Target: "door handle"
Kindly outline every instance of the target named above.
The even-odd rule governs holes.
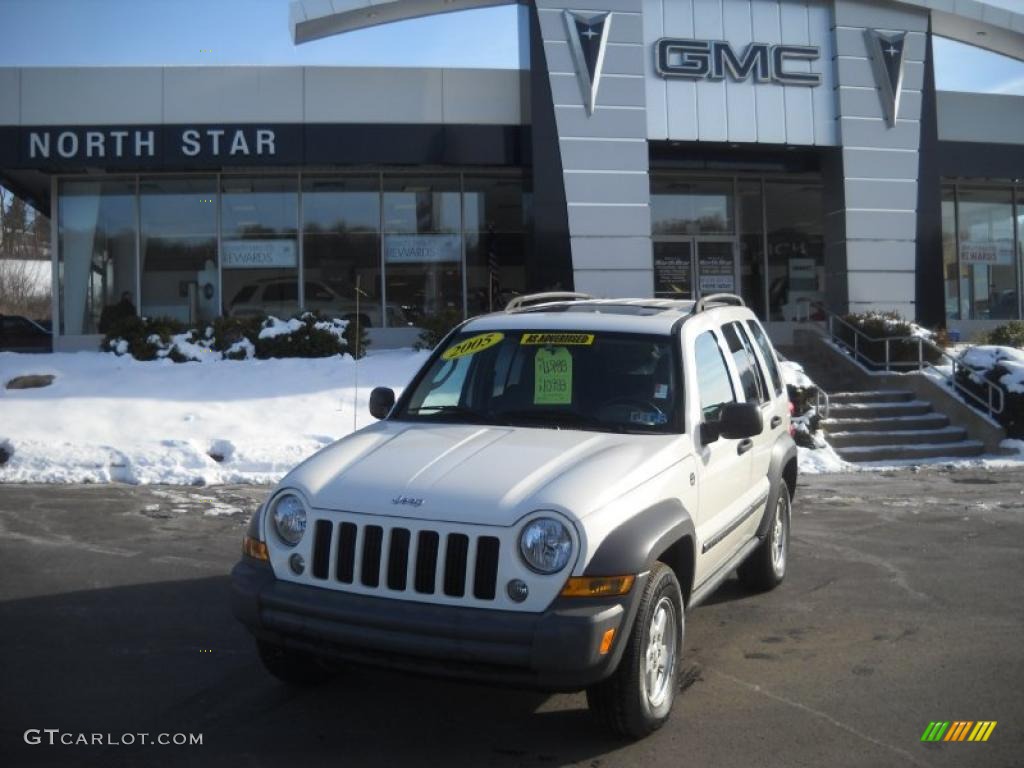
[[[750,439],[744,439],[738,443],[737,448],[737,454],[741,455],[745,453],[750,450],[753,446],[753,441]]]
[[[782,420],[781,416],[775,415],[777,416],[773,416],[770,422],[770,428],[773,429],[777,427],[781,424]]]

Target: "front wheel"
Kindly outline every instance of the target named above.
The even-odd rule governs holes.
[[[672,569],[659,562],[651,570],[623,656],[615,673],[609,678],[587,689],[587,698],[590,709],[603,726],[616,734],[634,739],[643,738],[662,726],[668,719],[677,689],[684,636],[684,611],[681,590]]]
[[[787,564],[791,516],[791,495],[786,480],[780,479],[776,503],[766,537],[745,562],[738,568],[738,575],[742,584],[753,591],[769,591],[781,583],[785,576]]]

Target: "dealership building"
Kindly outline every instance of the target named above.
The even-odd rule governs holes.
[[[199,324],[221,315],[283,314],[306,308],[363,320],[380,346],[409,343],[424,319],[442,313],[464,316],[501,308],[515,293],[571,289],[599,296],[693,297],[722,291],[740,293],[778,340],[787,341],[797,324],[836,313],[892,309],[928,325],[945,325],[966,335],[1022,315],[1024,268],[1024,95],[937,91],[932,56],[934,35],[1024,61],[1024,12],[981,0],[535,0],[519,15],[524,70],[253,66],[211,67],[0,68],[0,182],[52,216],[55,344],[59,350],[94,347],[108,320],[104,311],[126,298],[143,314]],[[501,0],[303,0],[290,6],[295,44],[389,21],[496,4]]]

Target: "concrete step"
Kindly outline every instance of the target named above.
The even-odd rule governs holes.
[[[830,402],[835,405],[879,403],[905,403],[915,400],[915,393],[905,390],[874,390],[876,391],[852,392],[841,392],[830,395]]]
[[[938,413],[928,413],[923,415],[873,418],[866,414],[853,418],[833,418],[830,413],[830,418],[822,421],[822,426],[828,435],[841,432],[926,430],[937,429],[949,426],[949,420],[945,415]]]
[[[962,442],[968,438],[967,431],[955,425],[936,429],[900,430],[881,431],[873,430],[828,433],[828,442],[837,450],[850,447],[904,445],[913,443],[924,445]]]
[[[930,444],[926,445],[910,443],[901,445],[876,445],[838,448],[837,452],[842,459],[851,462],[874,462],[892,460],[909,460],[971,457],[981,455],[984,451],[984,444],[978,441],[965,440],[959,442],[943,444]]]
[[[911,400],[902,402],[854,403],[831,404],[829,410],[829,419],[860,418],[886,418],[924,415],[933,411],[931,403],[921,400]]]

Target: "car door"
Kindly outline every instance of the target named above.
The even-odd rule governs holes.
[[[762,493],[767,493],[769,482],[767,478],[774,438],[782,419],[774,412],[775,404],[769,384],[748,332],[740,321],[734,321],[723,325],[723,335],[740,378],[745,398],[751,402],[758,402],[765,430],[751,438],[751,483],[760,488]],[[755,516],[753,523],[755,528],[760,516]]]
[[[700,423],[717,421],[723,405],[738,401],[734,378],[727,364],[726,350],[721,343],[721,333],[717,330],[706,330],[695,337],[693,348],[691,387],[696,387],[696,418],[693,431],[697,452],[699,507],[695,524],[699,547],[695,582],[699,584],[712,574],[734,550],[732,525],[740,518],[746,504],[751,472],[750,450],[742,450],[741,441],[722,437],[705,444],[701,437]]]
[[[772,390],[771,405],[765,415],[765,431],[762,438],[766,446],[763,464],[764,472],[767,472],[771,459],[771,452],[778,437],[788,432],[789,426],[789,400],[774,350],[765,332],[758,322],[751,317],[745,324],[754,343],[754,350],[759,358],[763,369],[766,373],[767,383]]]

